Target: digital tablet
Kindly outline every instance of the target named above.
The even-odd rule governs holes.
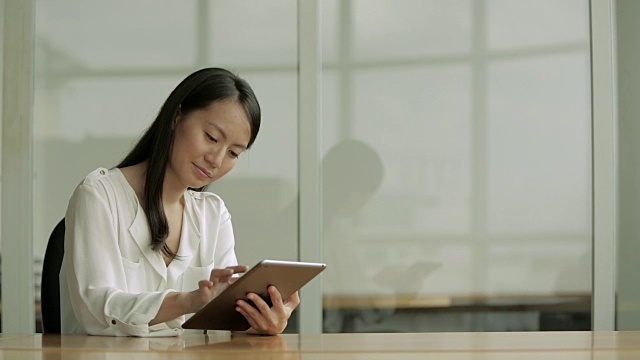
[[[242,299],[250,303],[252,302],[245,297],[249,293],[255,293],[261,296],[271,306],[271,302],[267,289],[271,285],[275,286],[281,294],[283,299],[287,298],[306,284],[326,268],[326,264],[320,263],[298,262],[270,260],[263,260],[256,265],[243,275],[220,294],[184,323],[182,327],[186,329],[198,329],[243,331],[249,329],[250,325],[244,317],[235,310],[237,300]]]

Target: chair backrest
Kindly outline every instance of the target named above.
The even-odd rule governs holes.
[[[59,276],[64,254],[64,246],[65,222],[63,218],[56,226],[50,235],[44,256],[41,281],[41,303],[42,325],[43,333],[61,333],[60,307],[60,297]]]

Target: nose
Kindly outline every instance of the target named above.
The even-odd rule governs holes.
[[[205,156],[205,160],[210,163],[212,167],[217,168],[221,167],[224,158],[225,152],[225,150],[221,147],[217,147],[208,152]]]

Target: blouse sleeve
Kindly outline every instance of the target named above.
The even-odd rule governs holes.
[[[66,215],[65,250],[65,271],[70,301],[77,319],[80,324],[88,334],[95,335],[126,336],[174,336],[180,334],[181,328],[172,329],[165,323],[151,326],[147,325],[157,314],[165,296],[173,290],[127,293],[122,289],[127,289],[123,260],[119,250],[116,229],[125,224],[117,224],[110,210],[107,198],[94,187],[81,184],[72,195]]]

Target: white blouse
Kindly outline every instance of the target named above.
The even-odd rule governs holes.
[[[174,336],[183,333],[181,325],[186,319],[184,315],[168,322],[151,326],[147,325],[156,315],[165,296],[171,291],[191,291],[198,288],[197,281],[209,279],[211,269],[237,265],[234,249],[234,239],[230,216],[222,200],[214,193],[189,191],[184,194],[185,204],[178,256],[166,266],[161,253],[150,248],[150,234],[147,219],[134,191],[119,169],[99,168],[88,175],[76,189],[70,201],[65,218],[66,229],[64,242],[65,252],[60,276],[61,304],[61,333],[66,334],[83,334],[117,336]]]

